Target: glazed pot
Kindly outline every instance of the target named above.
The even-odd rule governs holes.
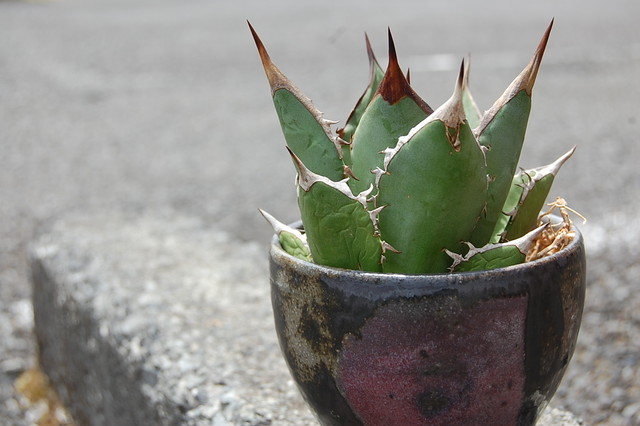
[[[480,272],[434,275],[406,275],[371,273],[324,267],[297,259],[282,250],[276,237],[272,241],[270,251],[271,290],[275,324],[282,352],[292,375],[302,394],[323,426],[491,425],[496,426],[532,426],[556,390],[574,351],[584,303],[586,262],[582,237],[578,230],[571,244],[560,252],[544,259],[510,267]]]

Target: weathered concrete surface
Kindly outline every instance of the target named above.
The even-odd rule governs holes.
[[[227,235],[206,227],[198,220],[181,218],[122,217],[88,217],[60,222],[39,238],[33,250],[34,298],[36,332],[43,367],[61,391],[62,396],[81,425],[269,424],[296,425],[311,421],[289,381],[272,328],[268,281],[265,253],[256,243],[233,244]]]
[[[32,253],[36,331],[42,366],[56,384],[63,398],[80,425],[249,425],[300,426],[317,424],[304,405],[291,380],[280,354],[272,324],[265,248],[255,243],[234,243],[227,234],[211,229],[198,220],[173,215],[168,217],[100,215],[70,218],[55,223],[36,240]],[[539,424],[549,426],[574,426],[580,424],[570,413],[550,409]]]

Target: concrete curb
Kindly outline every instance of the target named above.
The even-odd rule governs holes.
[[[162,216],[87,215],[68,218],[55,222],[37,237],[31,251],[35,327],[41,364],[79,425],[244,425],[305,426],[317,425],[298,394],[281,357],[272,324],[265,249],[257,244],[233,242],[226,234],[209,228],[196,219],[168,215]],[[575,426],[582,424],[572,414],[559,410],[548,410],[539,425]]]

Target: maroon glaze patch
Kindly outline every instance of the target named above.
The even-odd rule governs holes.
[[[523,397],[524,381],[524,331],[527,303],[526,296],[516,298],[481,301],[470,307],[463,307],[453,298],[439,298],[428,300],[404,300],[383,306],[362,326],[360,337],[350,335],[345,340],[338,360],[338,384],[347,401],[366,426],[461,425],[488,425],[497,426],[516,425]]]

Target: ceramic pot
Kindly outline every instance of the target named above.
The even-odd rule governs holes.
[[[575,348],[584,302],[586,264],[582,236],[576,230],[576,236],[570,245],[559,253],[544,259],[511,267],[481,272],[434,275],[404,275],[371,273],[323,267],[294,258],[282,250],[276,237],[272,240],[270,255],[271,290],[276,329],[283,355],[302,394],[323,426],[356,426],[471,425],[512,426],[533,425],[557,388]]]

